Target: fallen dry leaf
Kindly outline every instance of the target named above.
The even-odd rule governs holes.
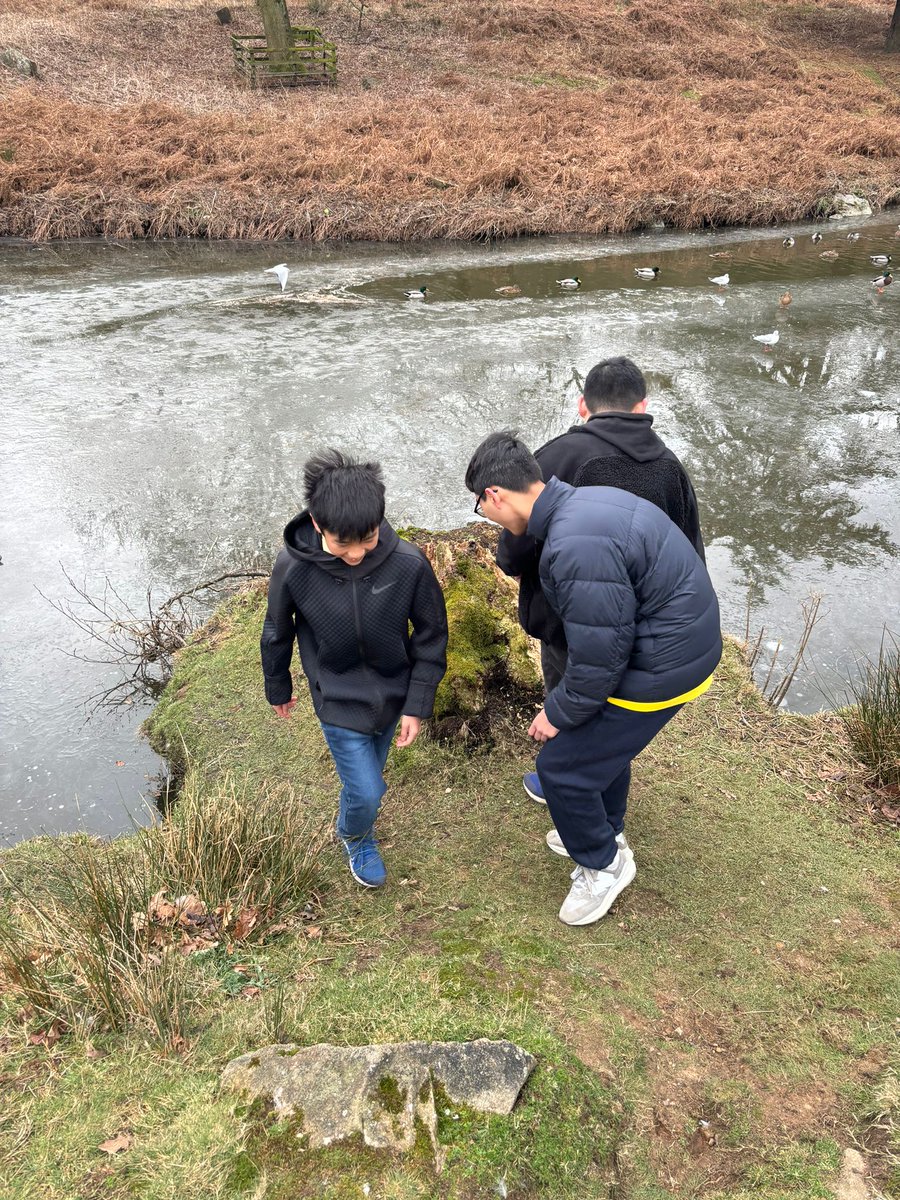
[[[152,920],[162,923],[168,922],[172,920],[176,917],[178,910],[175,904],[165,898],[165,891],[160,891],[153,896],[148,906],[148,913]]]
[[[31,1034],[27,1037],[30,1045],[43,1045],[49,1048],[53,1047],[59,1040],[63,1032],[66,1032],[66,1027],[60,1020],[54,1020],[48,1028]]]
[[[234,925],[232,932],[233,939],[237,941],[244,939],[250,934],[258,922],[260,914],[260,910],[255,907],[249,906],[241,910]]]
[[[254,998],[260,995],[261,990],[259,986],[253,985],[247,985],[240,990],[240,995],[245,998]]]
[[[318,926],[309,926],[305,931],[307,938],[312,940],[321,939],[322,935],[322,929]]]
[[[111,1155],[130,1149],[133,1140],[130,1134],[120,1133],[108,1139],[100,1144],[97,1149],[102,1152]]]
[[[185,926],[194,925],[204,920],[207,912],[205,903],[194,895],[187,895],[178,898],[175,902],[177,906],[179,923]]]

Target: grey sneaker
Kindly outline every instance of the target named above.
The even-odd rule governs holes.
[[[557,830],[553,827],[547,834],[545,839],[548,846],[554,853],[564,857],[569,857],[568,853]],[[625,833],[616,834],[616,843],[619,849],[626,857],[632,861],[634,860],[634,854],[624,834]]]
[[[634,859],[629,859],[619,850],[613,862],[603,869],[594,869],[578,865],[572,873],[572,886],[559,912],[560,920],[569,925],[578,926],[590,924],[602,918],[608,911],[618,896],[635,878],[636,870]]]

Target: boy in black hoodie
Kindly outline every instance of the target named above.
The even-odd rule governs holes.
[[[402,540],[384,519],[385,494],[380,465],[357,461],[333,449],[310,459],[303,468],[307,509],[289,523],[272,574],[261,643],[266,698],[280,717],[288,718],[295,703],[290,668],[295,637],[315,708],[342,784],[336,829],[354,879],[368,888],[384,885],[387,874],[372,831],[386,787],[382,773],[399,722],[398,747],[413,743],[423,720],[431,716],[436,691],[446,669],[447,622],[443,595],[426,556],[417,548]]]
[[[586,423],[575,425],[534,452],[545,482],[553,477],[575,486],[605,486],[619,488],[656,504],[682,531],[705,563],[705,556],[695,492],[682,463],[652,429],[653,416],[647,413],[647,390],[644,375],[629,358],[617,357],[602,361],[588,372],[577,410]],[[540,583],[538,568],[543,545],[528,535],[516,536],[505,530],[500,535],[496,561],[505,574],[519,578],[519,622],[527,633],[540,640],[545,690],[548,694],[559,684],[567,665],[567,646],[562,623],[546,602]],[[542,803],[544,798],[536,772],[525,775],[524,787],[530,797]]]

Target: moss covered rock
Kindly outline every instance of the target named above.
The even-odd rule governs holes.
[[[436,693],[435,719],[454,723],[488,715],[489,703],[500,698],[502,712],[524,701],[539,700],[541,684],[538,650],[535,643],[523,632],[517,621],[517,585],[495,567],[496,531],[482,525],[436,534],[420,530],[404,530],[404,535],[427,553],[446,597],[449,633],[447,674]]]

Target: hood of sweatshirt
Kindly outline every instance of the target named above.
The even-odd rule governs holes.
[[[586,423],[571,427],[568,433],[594,437],[606,443],[620,453],[642,463],[652,461],[661,457],[666,453],[666,446],[652,430],[653,415],[645,413],[608,412],[591,416]],[[604,451],[598,448],[598,455]]]
[[[352,578],[361,579],[372,573],[392,554],[400,542],[400,538],[387,521],[383,521],[379,529],[379,540],[377,546],[365,555],[361,563],[356,566],[351,566],[324,549],[321,535],[314,526],[309,511],[305,509],[284,528],[284,539],[286,550],[293,558],[313,564],[329,574],[345,580]]]

